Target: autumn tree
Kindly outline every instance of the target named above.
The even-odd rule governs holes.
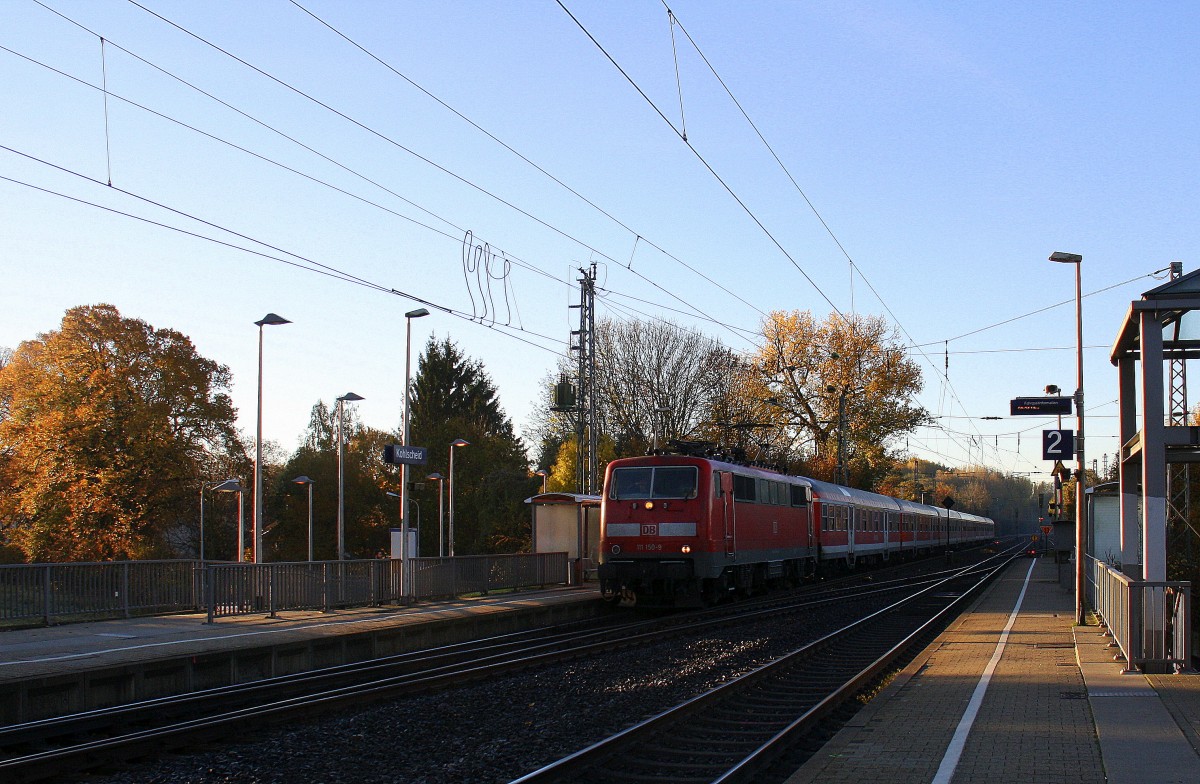
[[[436,512],[438,505],[438,483],[421,481],[423,476],[435,471],[448,478],[450,444],[457,439],[466,440],[471,445],[456,449],[454,474],[456,555],[528,549],[529,543],[529,511],[523,501],[539,489],[540,480],[531,475],[523,444],[516,436],[511,422],[500,406],[496,388],[480,362],[467,358],[449,337],[441,341],[430,339],[420,357],[414,382],[410,426],[413,444],[429,449],[429,463],[410,472],[413,482],[420,485],[413,495],[423,519],[421,553],[437,553]]]
[[[750,408],[753,416],[774,425],[776,446],[788,446],[812,475],[833,479],[838,457],[838,440],[841,435],[850,484],[869,488],[890,466],[895,457],[889,450],[889,445],[927,420],[927,413],[914,399],[923,386],[919,365],[909,359],[895,329],[879,316],[832,313],[821,322],[808,311],[773,312],[763,322],[763,345],[751,359],[751,371],[745,378],[746,393],[756,404]],[[794,452],[805,444],[811,444],[811,452]]]
[[[309,424],[297,449],[275,474],[265,506],[266,510],[264,546],[272,560],[304,560],[307,556],[308,530],[308,496],[305,487],[294,482],[297,477],[306,476],[313,481],[314,558],[318,560],[337,559],[337,408],[318,400],[311,410]],[[382,462],[383,446],[399,440],[398,434],[367,427],[362,424],[352,405],[343,409],[343,493],[346,554],[348,558],[368,558],[390,549],[389,529],[399,525],[399,501],[386,493],[400,493],[398,470]]]
[[[645,454],[657,442],[661,446],[671,439],[718,440],[728,435],[728,418],[738,405],[732,382],[742,359],[715,340],[667,321],[615,320],[605,319],[596,323],[596,368],[594,385],[601,453],[610,448],[611,456],[600,455],[601,468],[610,458]],[[576,482],[563,464],[568,460],[573,472],[577,459],[575,413],[552,410],[553,387],[560,377],[574,379],[576,369],[563,359],[555,376],[545,379],[528,436],[539,448],[538,465],[552,469],[552,477],[563,477],[560,489],[574,491]]]
[[[111,304],[68,309],[59,329],[22,343],[0,371],[0,522],[5,540],[19,547],[29,559],[58,561],[179,556],[168,543],[188,539],[177,532],[196,529],[196,495],[202,479],[212,477],[209,468],[221,462],[245,464],[245,451],[234,428],[235,412],[228,394],[230,370],[199,355],[189,338],[172,329],[157,329],[142,321],[123,317]]]

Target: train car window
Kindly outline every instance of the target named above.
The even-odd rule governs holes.
[[[735,474],[734,477],[734,495],[736,500],[747,502],[755,502],[757,498],[756,491],[756,483],[754,478]]]
[[[790,495],[791,505],[795,507],[802,507],[808,505],[808,499],[807,488],[800,485],[790,485]]]
[[[657,499],[687,499],[694,498],[697,493],[697,480],[698,472],[695,466],[660,466],[653,469],[653,483],[651,497]]]
[[[614,468],[610,485],[610,498],[615,500],[638,499],[650,498],[653,468],[648,467]]]
[[[786,486],[780,482],[772,482],[772,503],[776,505],[788,505],[788,502],[786,492]]]
[[[609,496],[614,500],[667,499],[687,499],[696,497],[698,482],[698,470],[693,466],[661,466],[657,467],[642,467],[616,468],[613,473]]]

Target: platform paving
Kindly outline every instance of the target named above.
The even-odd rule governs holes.
[[[593,617],[605,607],[591,587],[569,587],[481,596],[406,606],[361,607],[330,612],[281,612],[273,617],[259,613],[206,623],[206,615],[179,615],[111,620],[0,632],[0,726],[189,692],[244,683],[520,631],[529,627],[568,623]]]
[[[404,606],[391,605],[340,609],[332,612],[306,611],[279,612],[274,618],[261,613],[222,618],[210,625],[204,613],[140,617],[0,631],[0,683],[123,664],[144,663],[227,650],[248,649],[316,638],[334,638],[340,636],[532,608],[541,605],[595,600],[599,593],[589,588],[565,588],[489,595]]]
[[[1047,559],[1015,562],[966,613],[936,640],[788,780],[788,784],[858,784],[867,780],[895,784],[969,784],[1000,782],[1031,784],[1171,784],[1200,781],[1200,675],[1126,675],[1097,627],[1075,627],[1073,592],[1060,586],[1057,567]],[[1023,588],[1025,593],[1001,649],[1002,639]],[[969,720],[973,695],[977,701],[973,723]],[[990,679],[979,687],[994,657]]]

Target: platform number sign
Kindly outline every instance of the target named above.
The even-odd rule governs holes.
[[[1042,430],[1043,460],[1062,460],[1074,457],[1074,430]]]

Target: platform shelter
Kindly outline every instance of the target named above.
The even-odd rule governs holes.
[[[544,493],[526,499],[526,503],[531,505],[532,523],[532,540],[534,552],[567,552],[573,581],[577,584],[596,577],[600,531],[600,496],[565,493]]]
[[[1190,665],[1190,582],[1167,582],[1167,464],[1200,462],[1200,427],[1167,424],[1165,374],[1167,362],[1200,358],[1200,269],[1158,286],[1131,303],[1109,356],[1119,373],[1119,460],[1120,552],[1119,566],[1094,560],[1093,584],[1099,594],[1105,581],[1111,586],[1107,620],[1131,667],[1140,665],[1185,667]]]

